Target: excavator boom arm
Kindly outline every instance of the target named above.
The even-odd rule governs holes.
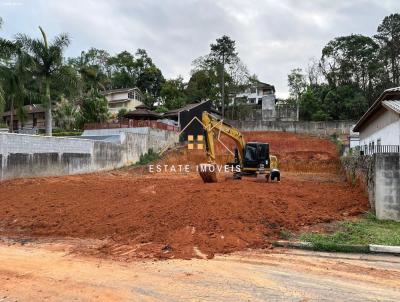
[[[202,114],[202,121],[205,132],[207,145],[207,156],[209,162],[214,163],[216,159],[216,156],[214,140],[214,132],[220,131],[225,135],[230,138],[234,141],[238,150],[239,159],[240,163],[243,163],[244,155],[245,141],[243,136],[238,129],[235,128],[212,116],[208,112],[204,111]]]

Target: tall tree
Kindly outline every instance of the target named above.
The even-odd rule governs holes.
[[[25,87],[30,77],[30,72],[29,68],[31,64],[31,58],[26,53],[22,51],[20,43],[2,38],[0,38],[0,115],[1,115],[6,105],[11,111],[10,122],[10,132],[14,132],[14,113],[16,110],[20,121],[23,119],[24,115],[23,108],[26,95],[26,91]],[[2,20],[0,17],[0,27],[1,29]]]
[[[101,123],[105,122],[109,119],[110,115],[108,109],[108,103],[104,96],[95,91],[93,91],[84,97],[81,106],[81,124],[88,123]]]
[[[349,36],[338,37],[328,43],[322,50],[322,66],[329,66],[325,70],[325,74],[330,84],[334,86],[350,84],[355,84],[363,90],[367,95],[373,80],[378,72],[379,68],[378,56],[379,46],[372,38],[366,36],[353,34]]]
[[[136,70],[135,59],[133,55],[127,51],[124,51],[114,56],[109,59],[109,64],[111,67],[112,75],[111,73],[112,88],[125,88],[132,87],[136,86],[137,82],[137,74]]]
[[[210,100],[215,101],[217,97],[218,91],[218,87],[216,86],[217,80],[217,76],[213,69],[201,69],[193,71],[187,86],[186,91],[187,96],[189,102],[198,101]]]
[[[295,100],[297,111],[297,120],[299,120],[300,98],[302,94],[306,89],[307,87],[307,83],[305,75],[303,73],[302,69],[298,68],[297,69],[293,69],[289,75],[288,76],[288,82],[289,90],[291,98]]]
[[[160,93],[160,95],[163,101],[163,105],[169,110],[179,108],[183,106],[186,103],[185,85],[181,76],[177,77],[179,78],[174,79],[166,80],[162,86]]]
[[[400,14],[396,13],[385,17],[382,22],[378,27],[375,37],[381,47],[381,53],[384,60],[388,62],[388,69],[391,74],[391,79],[393,84],[398,86],[400,83]]]
[[[210,58],[217,63],[220,67],[221,89],[221,109],[222,117],[224,117],[225,101],[225,64],[230,64],[233,60],[237,59],[237,53],[235,50],[235,41],[225,35],[217,39],[215,44],[210,45],[211,49]]]
[[[36,76],[40,79],[42,98],[43,96],[43,103],[46,109],[45,114],[45,121],[46,135],[52,136],[52,112],[51,89],[50,91],[51,82],[54,78],[54,75],[58,72],[62,65],[63,53],[66,47],[70,44],[70,40],[67,34],[61,34],[55,37],[49,45],[46,34],[40,26],[39,29],[43,39],[34,39],[24,34],[19,34],[16,39],[31,56],[35,64],[35,70]]]
[[[154,97],[158,97],[160,95],[161,87],[165,80],[160,69],[155,66],[153,66],[145,68],[139,76],[137,83],[138,89],[139,87],[142,91],[151,95]]]
[[[109,64],[110,55],[106,51],[92,48],[86,52],[82,51],[80,56],[76,58],[69,59],[69,65],[73,67],[79,74],[81,79],[79,87],[81,96],[85,93],[90,90],[97,90],[99,89],[104,90],[111,85],[111,81],[110,76],[111,72],[111,68]]]

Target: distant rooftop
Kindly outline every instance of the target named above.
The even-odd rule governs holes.
[[[45,112],[45,109],[43,105],[41,104],[33,104],[29,105],[25,105],[24,108],[27,114],[37,113],[41,113]],[[3,113],[3,116],[9,116],[11,115],[11,111],[7,111]],[[13,114],[14,115],[18,114],[17,113],[17,111],[15,108]]]
[[[123,88],[113,89],[102,91],[101,92],[102,95],[106,95],[114,93],[124,92],[128,92],[134,90],[140,91],[140,89],[136,87],[132,87],[134,88]]]
[[[150,108],[145,105],[140,105],[135,107],[136,109],[125,114],[124,116],[125,118],[136,119],[160,119],[161,117],[161,115],[151,110],[150,109]]]

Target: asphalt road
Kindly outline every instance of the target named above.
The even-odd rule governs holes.
[[[226,256],[219,256],[211,260],[200,260],[138,261],[128,263],[80,256],[70,253],[60,245],[28,246],[0,244],[0,301],[150,301],[364,301],[400,301],[400,257],[375,255],[318,253],[295,250],[276,249],[271,252],[259,251],[244,252]]]

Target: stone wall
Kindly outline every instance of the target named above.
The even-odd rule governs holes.
[[[118,138],[115,142],[78,138],[66,138],[4,133],[0,133],[0,180],[10,179],[24,177],[47,176],[52,176],[74,174],[114,169],[137,162],[141,154],[145,153],[151,148],[156,151],[161,149],[178,141],[178,135],[174,132],[147,128],[140,131],[142,133],[136,133],[122,132],[118,134]]]
[[[348,135],[350,131],[350,128],[354,125],[355,121],[324,121],[320,122],[300,121],[266,121],[259,120],[255,121],[226,121],[231,125],[243,131],[280,131],[323,136],[327,136],[335,134],[340,135]]]
[[[346,173],[347,178],[348,182],[355,186],[360,186],[364,191],[367,195],[369,200],[371,211],[374,212],[375,210],[374,195],[375,189],[374,176],[373,157],[369,156],[349,155],[341,158],[342,165]]]

